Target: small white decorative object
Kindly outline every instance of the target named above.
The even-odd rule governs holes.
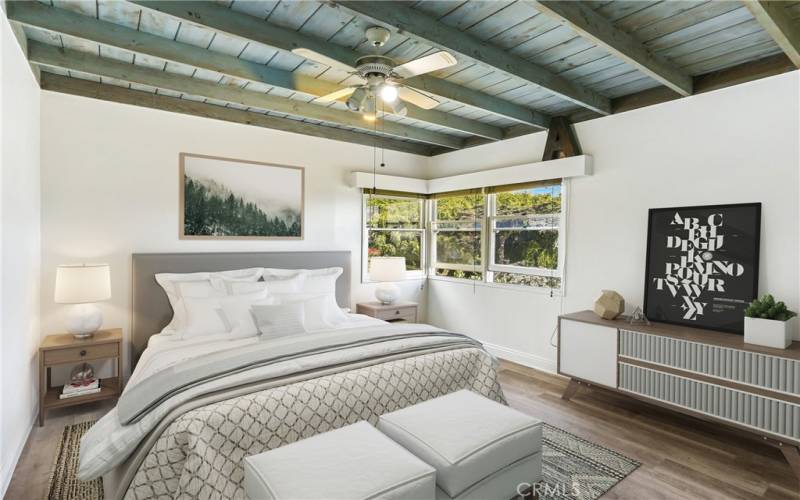
[[[778,320],[748,317],[745,317],[744,336],[745,343],[752,344],[781,349],[785,349],[792,343],[797,321],[797,315],[787,320]]]
[[[103,319],[102,312],[94,303],[111,299],[110,280],[110,267],[106,264],[81,264],[79,265],[62,265],[57,267],[54,302],[62,304],[72,304],[67,317],[67,331],[77,338],[88,338],[102,326]]]
[[[405,279],[406,268],[405,257],[371,257],[369,264],[369,270],[370,280],[379,282],[375,292],[376,298],[383,304],[391,304],[397,301],[400,296],[400,290],[395,282]]]
[[[594,301],[594,312],[599,316],[605,319],[612,320],[624,312],[625,306],[624,298],[617,292],[613,290],[602,290],[601,295]]]

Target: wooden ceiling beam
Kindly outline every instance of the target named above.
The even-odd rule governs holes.
[[[506,50],[490,44],[442,23],[423,12],[414,9],[398,2],[336,0],[336,4],[352,13],[368,19],[373,22],[432,46],[458,55],[463,59],[468,59],[541,87],[565,99],[602,114],[610,114],[611,110],[609,99],[587,88],[561,77],[538,65],[510,53]]]
[[[352,66],[358,57],[365,55],[350,49],[271,24],[252,16],[234,11],[212,2],[192,1],[172,1],[135,0],[131,2],[140,6],[200,25],[212,30],[240,38],[255,41],[285,51],[301,48],[310,49],[323,55]],[[544,129],[548,127],[549,117],[530,109],[478,91],[442,80],[426,76],[404,80],[406,85],[436,95],[445,99],[480,108],[486,111],[511,120]]]
[[[612,22],[596,12],[583,2],[575,2],[544,0],[528,0],[537,10],[574,31],[584,38],[592,42],[678,93],[685,96],[692,94],[692,77],[684,73],[671,62],[647,49],[643,43],[624,31],[614,26]]]
[[[694,95],[700,94],[743,83],[796,70],[794,65],[785,54],[780,53],[754,61],[748,62],[732,67],[693,77]],[[645,107],[683,98],[684,97],[664,85],[636,93],[612,99],[612,107],[614,114],[618,114]],[[576,123],[603,117],[586,109],[572,114],[569,118],[571,122]],[[505,130],[506,139],[534,133],[529,127],[520,126],[514,126]],[[490,143],[484,139],[473,137],[465,140],[463,149]],[[433,156],[450,152],[451,150],[439,147],[432,150]]]
[[[700,75],[694,77],[693,82],[695,95],[704,93],[759,79],[777,75],[796,69],[786,55],[779,53],[754,61],[747,62],[739,65]],[[682,97],[666,87],[657,87],[632,94],[619,97],[612,100],[613,109],[615,114],[624,112],[677,99]],[[573,121],[580,121],[584,118],[573,117]]]
[[[313,97],[325,95],[339,89],[338,85],[315,78],[278,69],[171,40],[65,10],[52,7],[36,2],[9,2],[9,17],[13,22],[64,34],[85,40],[216,72],[232,77],[260,83],[306,94]],[[500,128],[440,111],[424,109],[408,104],[408,118],[494,140],[502,139],[503,133]]]
[[[101,57],[78,51],[64,49],[34,41],[29,42],[29,61],[39,65],[78,71],[89,74],[155,87],[226,102],[350,127],[369,132],[376,130],[374,124],[366,121],[361,115],[347,111],[342,111],[315,104],[217,84],[195,78],[178,75]],[[463,143],[461,138],[389,121],[384,121],[378,125],[377,130],[384,134],[402,138],[455,149],[460,149]]]
[[[245,111],[140,91],[73,78],[58,75],[44,71],[41,80],[42,89],[46,90],[165,111],[284,131],[368,146],[374,146],[402,152],[426,156],[430,156],[434,148],[426,145],[367,135],[360,133],[327,126],[314,124],[252,112]]]
[[[800,68],[800,21],[793,20],[787,11],[787,3],[783,1],[744,0],[744,4],[762,27],[775,41],[796,67]]]

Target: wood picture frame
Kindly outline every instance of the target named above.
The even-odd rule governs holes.
[[[181,152],[179,156],[179,240],[303,240],[305,231],[305,171],[304,167]],[[248,171],[255,166],[273,171]]]
[[[757,297],[759,265],[761,218],[761,203],[735,204],[649,209],[644,298],[644,314],[652,321],[733,333],[744,334],[744,309]]]

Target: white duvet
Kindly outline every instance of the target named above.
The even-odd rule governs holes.
[[[324,367],[356,362],[371,356],[383,356],[402,350],[436,345],[441,339],[421,337],[410,337],[383,343],[305,356],[279,362],[208,382],[180,393],[159,404],[137,421],[127,425],[121,425],[117,406],[96,423],[82,438],[78,477],[83,481],[101,476],[124,462],[146,436],[173,410],[183,404],[209,392],[257,380],[267,380]],[[172,367],[179,370],[181,363],[204,355],[258,343],[284,348],[302,336],[305,342],[330,343],[332,337],[344,339],[353,334],[364,335],[365,330],[382,331],[388,329],[401,333],[422,330],[429,332],[442,331],[432,327],[412,324],[392,325],[380,320],[359,315],[348,315],[348,320],[334,329],[262,341],[257,337],[235,340],[227,340],[224,335],[215,335],[189,340],[173,340],[163,335],[153,335],[125,389],[123,396],[138,384],[162,370]]]

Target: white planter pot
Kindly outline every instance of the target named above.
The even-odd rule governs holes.
[[[785,349],[792,343],[793,339],[795,325],[797,321],[796,316],[786,321],[782,321],[757,318],[745,317],[744,337],[745,343],[760,345],[774,348]]]

